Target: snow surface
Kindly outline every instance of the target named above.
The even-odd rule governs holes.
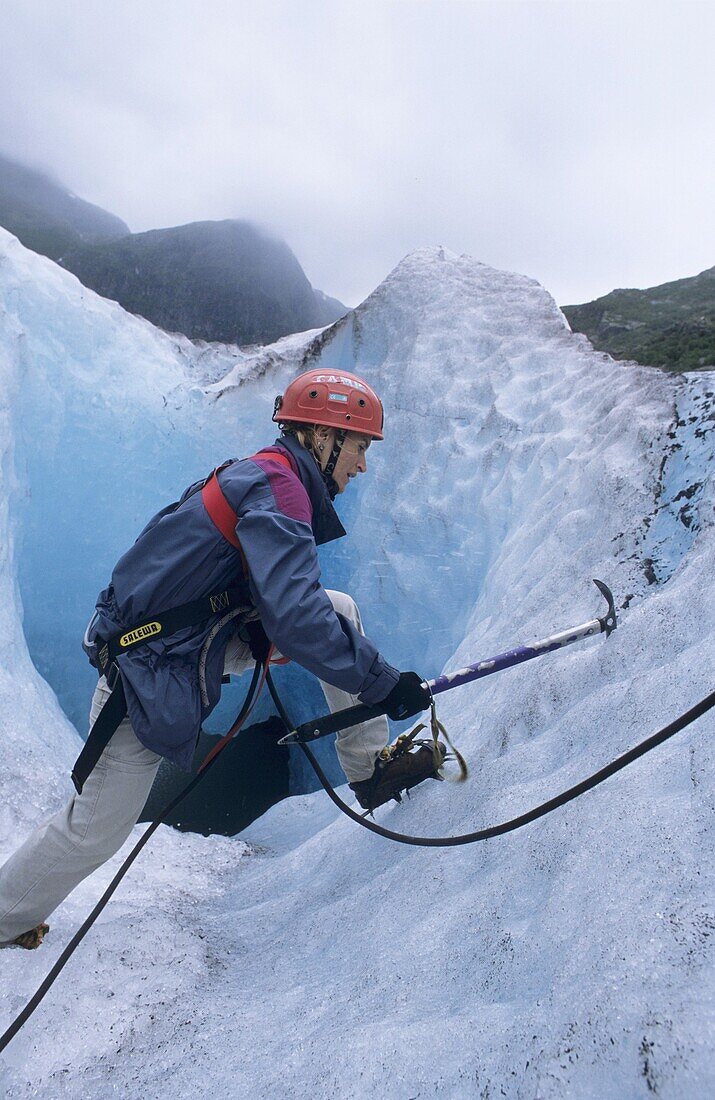
[[[78,635],[113,562],[149,515],[212,465],[265,443],[274,396],[296,370],[313,363],[363,372],[386,398],[388,434],[369,454],[369,472],[340,507],[351,536],[323,555],[325,583],[356,594],[369,632],[392,661],[431,676],[603,613],[592,576],[610,583],[619,605],[620,627],[608,641],[598,638],[440,697],[439,714],[472,764],[466,785],[424,784],[404,806],[379,810],[378,820],[403,832],[441,836],[512,818],[590,773],[712,691],[715,648],[713,484],[713,372],[680,377],[611,360],[570,331],[551,297],[535,282],[435,247],[410,254],[359,308],[332,327],[255,350],[199,346],[165,334],[87,291],[71,276],[0,231],[0,859],[70,791],[66,771],[80,742],[38,666],[78,725],[92,679],[79,680]],[[517,833],[463,849],[413,849],[377,838],[340,816],[322,792],[288,799],[235,839],[197,837],[161,828],[44,1002],[0,1060],[6,1096],[277,1097],[703,1097],[713,1095],[712,906],[712,713],[590,794]],[[0,951],[0,1031],[20,1010],[113,874],[121,855],[83,884],[55,914],[41,951]]]

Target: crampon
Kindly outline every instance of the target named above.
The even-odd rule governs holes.
[[[349,784],[361,806],[370,813],[378,807],[392,800],[401,802],[403,793],[407,793],[418,784],[429,778],[441,781],[446,777],[440,772],[446,760],[456,756],[465,776],[467,768],[456,749],[450,755],[446,746],[436,735],[429,739],[418,739],[417,734],[426,727],[420,725],[409,733],[401,735],[394,743],[382,750],[376,762],[374,774],[368,779]]]
[[[33,950],[37,948],[42,944],[44,937],[49,931],[49,925],[43,922],[34,928],[21,934],[13,940],[13,944],[28,950]]]

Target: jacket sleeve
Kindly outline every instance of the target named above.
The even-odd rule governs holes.
[[[355,695],[369,705],[385,698],[399,678],[399,673],[384,660],[372,642],[358,632],[352,624],[337,613],[321,584],[317,550],[310,524],[285,514],[278,509],[270,489],[266,489],[240,517],[236,530],[248,565],[251,594],[267,635],[282,654],[294,660],[323,680]]]

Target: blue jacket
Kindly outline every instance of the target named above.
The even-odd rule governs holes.
[[[246,580],[240,552],[225,539],[207,513],[199,490],[203,480],[188,488],[179,501],[155,515],[114,568],[109,586],[100,593],[86,639],[90,653],[96,636],[106,639],[169,609],[236,584],[245,584],[247,605],[257,609],[267,635],[279,651],[319,677],[370,704],[384,700],[400,674],[385,661],[375,646],[336,611],[321,585],[316,546],[345,535],[314,458],[294,437],[281,437],[272,448],[288,456],[292,469],[269,458],[234,460],[217,476],[224,495],[238,517],[236,531],[250,572]],[[132,726],[142,744],[188,771],[201,725],[219,700],[226,645],[240,620],[223,621],[219,614],[209,620],[139,646],[117,658]]]

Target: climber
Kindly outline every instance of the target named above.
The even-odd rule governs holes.
[[[382,705],[389,718],[404,719],[425,710],[431,695],[419,674],[393,669],[364,634],[358,609],[350,596],[321,588],[316,547],[346,534],[332,503],[358,474],[366,472],[366,453],[372,441],[383,439],[383,408],[370,385],[351,373],[311,370],[294,379],[276,402],[273,418],[282,432],[275,444],[244,460],[232,460],[186,490],[180,500],[156,514],[114,568],[110,584],[100,594],[82,644],[101,676],[92,701],[89,738],[72,772],[77,792],[64,808],[31,835],[0,870],[0,944],[37,947],[48,929],[46,919],[81,880],[119,850],[138,820],[162,757],[189,771],[201,725],[218,701],[223,676],[240,673],[256,659],[291,658],[320,678],[330,709],[339,710],[359,702]],[[388,723],[383,715],[339,733],[336,745],[339,760],[360,805],[368,811],[438,773],[432,748],[395,752],[388,746]]]

